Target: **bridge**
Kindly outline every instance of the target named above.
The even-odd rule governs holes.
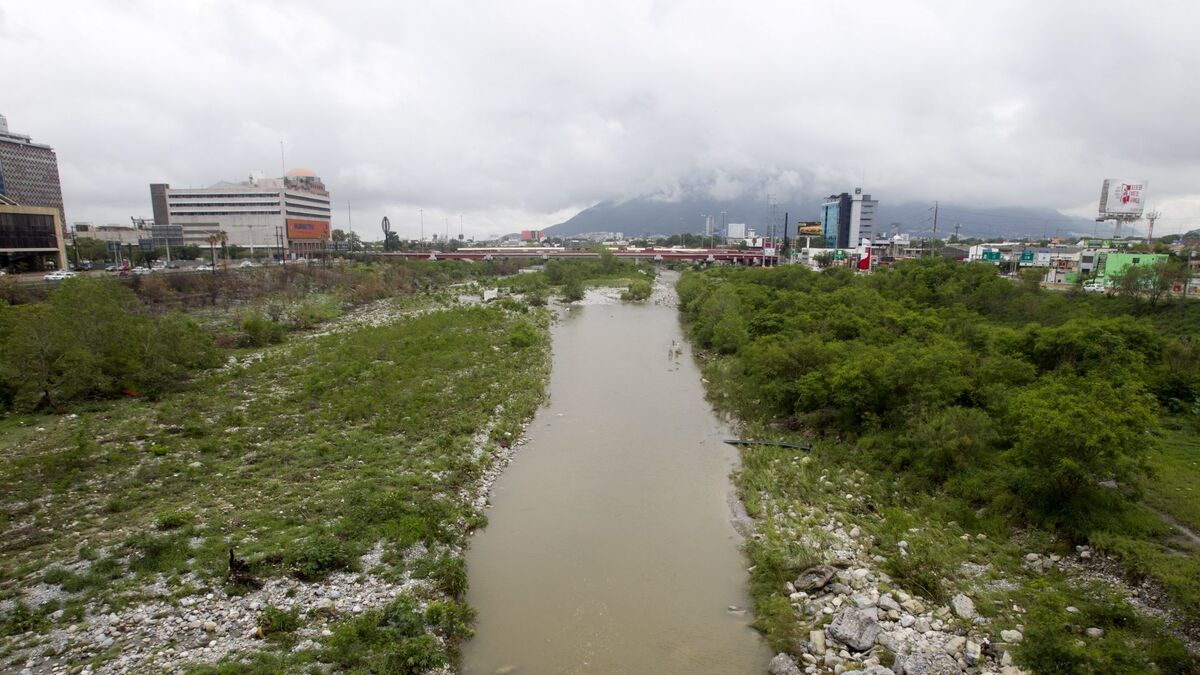
[[[728,248],[618,248],[610,251],[617,259],[658,262],[673,261],[751,265],[774,265],[778,263],[778,254],[765,254],[761,248],[736,249]],[[600,255],[598,251],[590,249],[572,249],[556,247],[473,247],[444,252],[435,251],[371,253],[370,256],[440,260],[468,260],[479,261],[533,259],[598,259]]]

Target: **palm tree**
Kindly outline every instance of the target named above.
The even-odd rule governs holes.
[[[215,273],[216,268],[216,247],[219,243],[224,251],[228,238],[227,233],[222,230],[208,236],[206,240],[210,247],[212,262],[212,266]],[[226,271],[228,261],[226,257],[225,262]]]

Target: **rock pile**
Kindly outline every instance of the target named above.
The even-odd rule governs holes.
[[[789,652],[776,655],[767,670],[773,675],[832,673],[843,675],[959,675],[963,673],[994,675],[1017,675],[1022,672],[1014,666],[1008,648],[1022,639],[1020,632],[1006,630],[993,637],[988,620],[977,613],[973,599],[964,593],[954,596],[947,606],[934,606],[896,586],[888,575],[874,568],[882,559],[871,555],[856,527],[847,532],[841,523],[832,520],[822,528],[828,536],[826,547],[833,559],[831,565],[819,565],[805,570],[784,586],[796,614],[811,626],[807,641],[797,641]]]

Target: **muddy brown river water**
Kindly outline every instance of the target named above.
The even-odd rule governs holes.
[[[671,291],[658,290],[659,304],[633,305],[594,303],[570,309],[553,329],[553,364],[549,404],[541,409],[528,429],[528,441],[494,487],[488,527],[474,537],[467,558],[471,585],[466,600],[478,610],[477,636],[464,645],[463,671],[467,674],[735,675],[764,673],[770,653],[749,624],[746,563],[731,519],[729,473],[736,467],[736,449],[722,443],[728,432],[704,400],[700,375],[683,341]],[[678,357],[668,357],[673,340],[684,350]],[[659,283],[673,285],[673,274]]]

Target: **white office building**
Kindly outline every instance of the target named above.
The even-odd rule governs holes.
[[[167,184],[150,184],[155,225],[181,226],[184,243],[207,247],[214,236],[224,235],[226,244],[250,249],[261,254],[303,256],[326,248],[331,236],[331,197],[320,179],[311,169],[291,169],[282,178],[268,178],[260,173],[253,173],[243,182],[221,182],[207,188],[172,188]]]

